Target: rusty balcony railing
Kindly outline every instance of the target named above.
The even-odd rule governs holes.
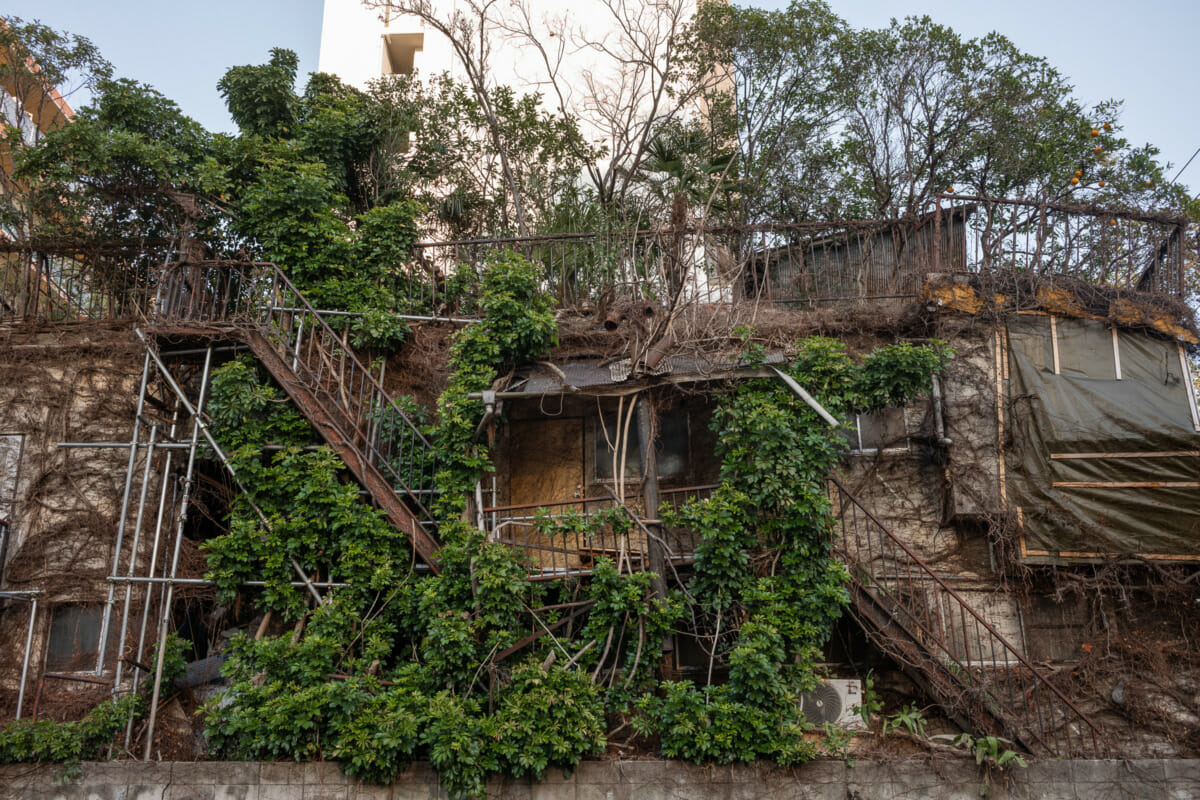
[[[937,198],[939,211],[943,202],[953,203],[952,208],[968,209],[962,230],[949,237],[939,232],[936,258],[942,272],[1012,273],[1034,277],[1062,277],[1108,287],[1186,296],[1185,278],[1188,262],[1196,257],[1196,245],[1187,219],[1163,212],[1147,212],[1091,206],[942,194]],[[941,232],[950,218],[941,212],[934,217]]]
[[[819,303],[854,299],[916,296],[925,275],[938,270],[932,268],[934,225],[926,220],[915,223],[896,221],[832,222],[605,232],[471,240],[417,245],[420,256],[432,269],[447,275],[465,269],[478,275],[492,254],[505,250],[517,252],[541,268],[544,290],[561,305],[570,306],[593,301],[605,293],[666,302],[677,296],[688,302],[721,305],[750,299],[781,303]],[[962,232],[961,217],[959,225],[946,227],[946,236]]]
[[[422,243],[416,248],[426,274],[480,273],[490,256],[505,249],[517,252],[541,268],[544,290],[562,306],[594,302],[606,294],[667,301],[676,296],[700,304],[729,304],[747,300],[807,305],[856,300],[916,297],[928,274],[959,272],[1065,277],[1111,287],[1184,296],[1184,273],[1197,248],[1186,221],[1169,214],[1007,199],[941,195],[933,211],[912,218],[852,221],[839,220],[718,227],[691,227],[564,234]],[[397,298],[418,295],[423,303],[431,291],[413,283],[415,271],[399,277],[394,292]]]
[[[427,508],[437,467],[430,443],[415,423],[397,406],[371,371],[357,358],[349,344],[349,331],[334,329],[273,263],[202,264],[176,264],[163,275],[155,310],[159,325],[175,329],[223,327],[250,327],[260,330],[283,364],[332,415],[358,456],[385,477],[395,492],[405,498],[412,511],[427,529],[435,524]]]
[[[643,518],[642,496],[627,496],[621,520],[616,524],[596,524],[598,515],[622,507],[612,495],[557,501],[489,507],[483,509],[482,517],[485,528],[496,542],[522,550],[527,558],[531,576],[534,580],[590,574],[597,559],[608,556],[623,570],[641,571],[648,568],[648,537],[637,521]],[[665,562],[675,566],[691,563],[698,538],[695,532],[667,527],[662,534]],[[667,508],[677,509],[684,503],[709,496],[715,485],[660,490],[660,510]]]
[[[1099,729],[1061,690],[855,498],[832,478],[828,490],[836,522],[834,550],[849,568],[853,612],[879,646],[905,666],[919,672],[950,713],[981,731],[1000,725],[1002,733],[1035,753],[1057,757],[1107,757],[1110,748]]]
[[[151,279],[134,264],[118,258],[103,260],[62,251],[47,250],[0,241],[0,321],[41,321],[60,322],[105,319],[135,319],[143,313],[154,290]]]

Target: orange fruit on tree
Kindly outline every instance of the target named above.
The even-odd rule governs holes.
[[[1095,137],[1099,135],[1099,131],[1095,129],[1091,129],[1091,136]]]
[[[1079,183],[1079,178],[1077,177],[1072,177],[1070,182],[1074,185]]]

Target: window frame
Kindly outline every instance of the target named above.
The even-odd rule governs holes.
[[[854,429],[854,435],[857,441],[857,445],[852,443],[847,455],[869,457],[881,455],[908,454],[913,451],[913,445],[914,431],[910,429],[909,420],[909,406],[888,406],[881,410],[899,412],[904,432],[904,444],[901,446],[864,448],[862,438],[862,419],[883,412],[874,412],[870,414],[857,413],[853,415]]]
[[[602,477],[598,469],[598,449],[602,443],[607,450],[607,442],[601,429],[605,417],[611,415],[615,418],[616,410],[601,409],[596,413],[588,415],[585,419],[585,480],[590,484],[614,486],[618,483],[616,476]],[[682,468],[677,475],[663,475],[661,471],[661,457],[656,459],[656,463],[659,467],[658,481],[668,483],[687,473],[693,457],[692,442],[692,416],[687,408],[680,407],[662,411],[663,415],[681,415],[685,429],[683,439],[684,448]],[[624,483],[640,482],[644,475],[644,463],[636,476],[625,476]],[[631,424],[636,432],[636,412],[631,418]],[[637,461],[641,461],[640,447],[637,454]],[[656,441],[662,443],[660,436]]]
[[[61,602],[49,608],[47,614],[43,652],[43,673],[64,675],[94,673],[96,659],[99,654],[101,636],[103,632],[104,605],[100,603],[76,602]],[[54,627],[59,615],[69,610],[79,614],[90,611],[95,611],[95,641],[90,643],[91,650],[77,650],[66,662],[66,667],[61,664],[62,656],[51,653],[54,646]],[[110,625],[108,633],[109,645],[108,652],[115,652],[115,640],[118,634],[114,626]],[[74,647],[79,645],[79,624],[81,617],[77,617],[72,634]],[[59,663],[51,662],[59,659]]]

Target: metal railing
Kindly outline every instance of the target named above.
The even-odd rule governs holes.
[[[152,279],[138,268],[119,261],[100,261],[66,253],[19,247],[3,242],[0,246],[0,321],[65,321],[107,319],[136,319],[144,311],[153,292]]]
[[[524,551],[532,578],[551,578],[590,574],[598,558],[609,557],[624,571],[642,571],[648,568],[648,533],[638,522],[644,523],[643,497],[627,496],[623,505],[611,496],[489,507],[483,509],[484,526],[495,541]],[[662,534],[665,562],[676,566],[691,563],[699,537],[695,531],[663,527]],[[660,489],[659,508],[678,510],[684,503],[710,496],[716,485]],[[597,516],[619,508],[622,512],[613,523],[599,524]]]
[[[936,253],[942,272],[1007,273],[1041,277],[1063,277],[1111,287],[1184,296],[1187,260],[1195,255],[1196,245],[1187,220],[1164,213],[1151,213],[1057,203],[948,195],[940,195],[937,200],[939,211],[943,201],[970,204],[961,235],[935,237],[942,247],[953,247]],[[940,230],[947,218],[939,212],[934,218]]]
[[[669,301],[675,298],[705,304],[731,304],[748,298],[783,303],[809,303],[868,298],[914,296],[932,265],[935,229],[931,217],[916,221],[828,222],[731,227],[688,228],[487,239],[417,245],[421,258],[439,273],[467,272],[478,275],[493,254],[505,250],[517,252],[541,268],[544,290],[561,305],[570,306],[596,300],[603,294]]]
[[[479,274],[491,256],[503,250],[515,251],[541,267],[544,290],[563,306],[596,301],[606,294],[664,301],[676,297],[704,304],[728,304],[748,299],[786,304],[804,304],[916,296],[929,273],[1016,273],[1067,277],[1107,286],[1183,295],[1185,267],[1195,248],[1186,220],[1167,214],[1005,199],[940,195],[934,211],[914,218],[622,231],[482,239],[416,245],[427,274]],[[413,293],[412,275],[406,274],[396,296]]]
[[[1131,211],[1093,206],[942,194],[931,212],[911,218],[861,221],[840,220],[719,227],[685,227],[418,243],[411,262],[390,272],[381,285],[392,296],[398,315],[469,315],[476,312],[473,281],[497,252],[514,250],[540,267],[544,291],[563,307],[595,302],[609,295],[666,301],[677,297],[693,303],[730,304],[746,300],[798,304],[916,296],[928,274],[957,272],[1067,277],[1107,286],[1185,296],[1185,273],[1197,254],[1194,230],[1186,220],[1168,213]],[[133,318],[149,308],[161,263],[174,251],[171,242],[149,241],[68,245],[0,243],[0,319]]]
[[[325,409],[335,412],[354,449],[389,481],[398,495],[405,496],[422,523],[432,527],[433,519],[427,509],[437,468],[431,445],[419,428],[395,403],[369,368],[363,365],[350,347],[350,329],[335,330],[273,263],[206,264],[179,264],[165,271],[155,308],[158,324],[178,329],[250,325],[260,329],[298,380],[321,401]]]
[[[978,721],[981,713],[1001,723],[1009,736],[1035,751],[1039,750],[1058,757],[1105,757],[1109,747],[1098,727],[1016,648],[837,481],[831,478],[828,488],[836,523],[834,551],[848,566],[852,590],[857,596],[856,610],[868,631],[875,630],[880,647],[901,661],[921,671],[951,709]]]

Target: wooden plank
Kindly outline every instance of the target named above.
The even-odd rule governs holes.
[[[1181,451],[1128,451],[1108,452],[1064,453],[1051,454],[1051,460],[1086,459],[1133,458],[1188,457],[1200,457],[1200,450],[1185,450]]]
[[[1114,482],[1092,481],[1082,481],[1078,482],[1054,482],[1050,484],[1055,488],[1200,488],[1200,482],[1191,481],[1183,482]]]

